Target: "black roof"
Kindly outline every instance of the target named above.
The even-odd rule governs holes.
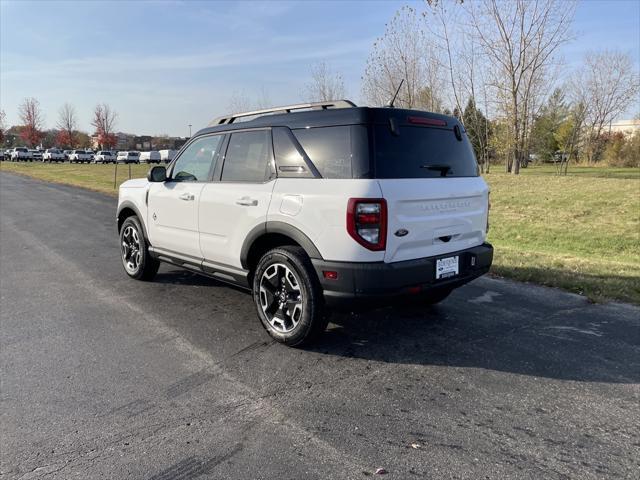
[[[461,126],[455,117],[425,111],[380,107],[353,107],[349,108],[338,108],[286,113],[267,114],[259,116],[253,120],[207,127],[196,132],[194,136],[211,133],[231,131],[242,129],[266,127],[287,127],[291,129],[322,127],[344,125],[380,123],[387,123],[390,117],[395,117],[400,124],[407,123],[407,118],[413,116],[442,120],[446,122],[446,128],[452,128],[456,124]]]

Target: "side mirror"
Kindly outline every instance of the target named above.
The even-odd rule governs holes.
[[[148,171],[147,178],[148,182],[165,182],[167,178],[166,175],[166,168],[163,166],[154,166]]]

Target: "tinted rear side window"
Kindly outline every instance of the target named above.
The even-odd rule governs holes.
[[[231,134],[223,166],[222,175],[222,181],[263,182],[268,178],[269,166],[272,159],[272,153],[270,138],[270,133],[267,129],[266,130],[252,131],[235,133]]]
[[[374,129],[375,133],[375,178],[421,178],[444,177],[471,177],[478,176],[478,170],[476,161],[473,151],[465,133],[462,133],[462,139],[458,140],[453,130],[440,128],[413,126],[400,126],[397,136],[392,133],[387,125],[376,125]]]
[[[361,125],[351,125],[349,126],[322,127],[293,130],[294,135],[306,153],[317,169],[324,178],[340,179],[363,178],[369,174],[369,163],[367,129]]]

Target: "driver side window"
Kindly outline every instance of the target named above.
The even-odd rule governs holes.
[[[203,182],[208,180],[217,160],[216,152],[224,135],[209,135],[196,140],[187,147],[176,161],[173,167],[171,176],[173,181],[192,182]]]

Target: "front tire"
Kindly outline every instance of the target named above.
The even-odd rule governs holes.
[[[120,243],[121,257],[124,269],[128,276],[137,280],[150,281],[154,278],[159,268],[159,261],[153,258],[148,251],[148,246],[139,219],[135,216],[130,216],[124,221],[120,231]]]
[[[302,248],[290,246],[273,249],[264,254],[258,263],[253,280],[253,294],[258,316],[267,332],[276,340],[290,346],[300,346],[313,340],[326,329],[327,321],[324,310],[322,291],[310,260]]]

